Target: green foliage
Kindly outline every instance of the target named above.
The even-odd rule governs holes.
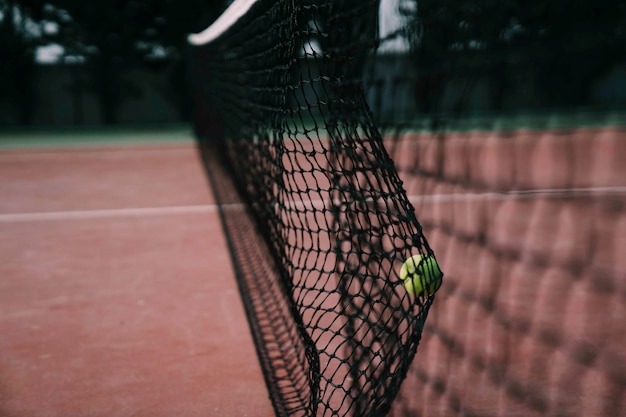
[[[32,86],[30,82],[34,68],[34,59],[36,48],[44,43],[41,36],[41,31],[37,21],[43,14],[43,2],[35,0],[7,0],[0,3],[0,49],[3,63],[0,67],[0,97],[4,97],[13,103],[18,112],[19,123],[27,124],[31,122],[33,109]]]
[[[444,84],[453,78],[465,80],[467,91],[476,79],[487,74],[494,80],[496,94],[500,93],[521,74],[533,80],[536,90],[534,96],[538,106],[547,107],[555,106],[562,107],[584,106],[588,103],[591,84],[602,74],[625,60],[626,38],[626,2],[622,0],[554,0],[548,1],[490,0],[460,1],[418,0],[418,11],[413,17],[414,30],[421,35],[416,48],[416,58],[421,79],[420,92],[421,108],[427,112],[437,111]],[[464,105],[462,96],[457,107],[459,111]],[[497,111],[500,105],[497,96],[494,100]]]
[[[184,71],[180,70],[188,33],[199,31],[211,23],[226,6],[221,2],[153,0],[50,0],[54,8],[65,11],[71,18],[71,25],[64,30],[61,42],[68,56],[77,56],[84,60],[87,73],[87,87],[96,92],[100,102],[101,116],[104,123],[115,123],[116,111],[124,97],[143,93],[138,87],[123,77],[124,71],[139,67],[168,67],[173,83],[163,89],[163,94],[177,103],[185,117],[185,99],[173,90],[184,91]]]
[[[175,59],[184,47],[185,39],[188,33],[202,30],[212,22],[226,6],[221,2],[212,2],[193,0],[184,1],[162,0],[93,0],[89,1],[75,0],[51,0],[53,5],[68,11],[76,25],[76,31],[73,36],[83,47],[82,53],[88,56],[99,56],[120,64],[150,63]]]

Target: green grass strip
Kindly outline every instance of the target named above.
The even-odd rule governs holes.
[[[47,129],[36,128],[30,129],[8,129],[0,130],[0,148],[6,149],[21,148],[75,147],[90,146],[118,145],[153,144],[180,144],[193,143],[194,139],[191,127],[187,125],[166,125],[168,126],[123,127],[71,128],[57,129],[53,128]]]

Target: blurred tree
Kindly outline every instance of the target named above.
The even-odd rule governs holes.
[[[625,59],[626,9],[624,0],[553,0],[549,1],[537,0],[526,1],[512,0],[449,0],[444,2],[436,0],[419,0],[412,20],[413,30],[421,35],[415,49],[419,80],[417,95],[421,110],[427,113],[439,111],[445,85],[453,78],[465,80],[465,92],[459,95],[455,110],[460,113],[465,107],[466,93],[478,77],[487,74],[494,89],[492,110],[501,110],[503,105],[503,91],[510,87],[518,73],[528,74],[535,82],[533,95],[539,107],[570,107],[587,105],[589,101],[590,87],[600,74]]]
[[[418,103],[421,110],[426,113],[441,111],[441,102],[446,84],[455,78],[462,80],[462,87],[457,93],[453,109],[458,113],[464,110],[468,93],[475,81],[487,71],[496,84],[495,88],[494,107],[501,108],[501,92],[504,84],[507,61],[503,52],[507,49],[507,41],[503,35],[511,25],[511,5],[516,0],[484,0],[474,1],[452,0],[444,2],[433,0],[420,0],[416,8],[411,8],[414,30],[419,36],[414,46],[418,74],[417,91]]]
[[[187,0],[183,3],[176,0],[160,0],[152,3],[158,3],[158,12],[155,18],[155,24],[158,28],[156,39],[168,52],[168,57],[166,61],[169,83],[160,90],[164,95],[177,106],[181,117],[185,120],[189,120],[192,111],[191,107],[192,99],[188,90],[187,75],[187,52],[188,48],[187,37],[190,33],[198,33],[210,25],[225,9],[233,1],[229,0],[220,0],[209,2],[205,0]]]
[[[37,46],[41,45],[40,27],[36,21],[42,17],[43,2],[34,0],[29,1],[23,0],[5,0],[0,2],[0,52],[2,56],[2,64],[0,64],[0,96],[6,96],[15,106],[18,113],[19,122],[26,125],[32,122],[34,99],[31,80],[35,69],[34,57]]]
[[[223,2],[203,2],[195,0],[182,1],[164,0],[92,0],[87,2],[82,0],[49,0],[55,9],[65,11],[71,18],[71,22],[59,36],[61,44],[65,47],[65,55],[73,60],[83,61],[89,82],[88,86],[95,91],[100,102],[101,118],[105,124],[116,123],[119,104],[126,96],[142,94],[139,88],[123,77],[126,70],[139,67],[170,67],[172,82],[182,88],[184,84],[184,71],[178,70],[182,65],[187,34],[205,28],[224,8]],[[165,94],[180,105],[186,100],[179,98],[182,91],[174,93]]]
[[[601,75],[617,64],[626,62],[626,0],[583,1],[579,0],[553,0],[549,2],[534,1],[530,3],[517,3],[513,16],[517,26],[509,41],[513,47],[523,49],[530,60],[544,103],[548,105],[569,107],[589,105],[591,86]]]

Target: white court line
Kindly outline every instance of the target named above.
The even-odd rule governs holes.
[[[490,200],[507,199],[525,199],[541,197],[545,198],[576,197],[597,193],[608,193],[617,194],[626,193],[626,186],[608,186],[606,187],[563,188],[493,192],[473,193],[434,194],[421,196],[422,195],[408,195],[408,200],[412,203],[433,203],[431,202]],[[321,208],[326,206],[329,200],[321,200],[310,200],[298,201],[287,204],[287,207],[296,209]],[[339,204],[339,199],[334,203]]]
[[[0,223],[6,223],[36,221],[64,220],[114,218],[155,216],[179,214],[212,213],[217,212],[219,206],[214,204],[208,205],[169,206],[159,207],[131,208],[88,210],[58,211],[47,212],[17,213],[0,214]],[[243,209],[243,205],[239,204],[227,204],[222,207],[227,210],[236,209]]]
[[[478,193],[456,194],[437,194],[422,196],[414,195],[408,196],[409,201],[414,202],[453,201],[493,200],[504,199],[527,199],[540,197],[547,198],[576,197],[580,197],[595,193],[616,194],[626,193],[626,186],[609,186],[605,187],[562,188],[550,189],[542,189]]]
[[[36,221],[71,220],[88,219],[137,217],[206,213],[216,213],[221,206],[214,204],[201,205],[174,206],[154,207],[110,209],[40,212],[28,213],[14,213],[0,214],[0,223],[10,223]],[[426,203],[433,202],[511,199],[522,199],[542,197],[548,198],[571,197],[579,197],[595,193],[608,193],[617,194],[626,193],[626,186],[612,186],[608,187],[599,187],[525,190],[521,191],[474,193],[462,194],[438,194],[423,196],[412,195],[407,197],[411,203]],[[295,201],[287,206],[296,209],[304,209],[317,207],[321,208],[326,206],[329,201],[321,200]],[[227,211],[243,210],[245,206],[241,204],[223,204],[221,208]]]

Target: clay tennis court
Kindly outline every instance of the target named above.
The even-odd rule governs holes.
[[[447,276],[427,322],[417,355],[390,414],[396,417],[421,416],[626,416],[626,332],[626,257],[626,129],[618,126],[568,126],[569,122],[555,129],[521,127],[516,130],[407,134],[388,146],[412,199],[419,218]]]
[[[217,213],[191,137],[182,140],[124,144],[86,144],[79,134],[69,135],[83,144],[55,146],[44,145],[0,149],[0,340],[0,413],[3,417],[44,416],[266,416],[273,415],[240,300]]]
[[[187,132],[169,133],[174,140],[116,143],[45,145],[0,149],[0,383],[0,416],[269,416],[273,414],[239,296],[216,207],[193,142]],[[624,128],[610,128],[572,131],[448,135],[445,140],[431,135],[406,136],[389,148],[447,278],[426,325],[418,353],[391,412],[395,416],[518,416],[622,416],[626,409],[626,378],[623,323],[626,316],[625,213]]]

